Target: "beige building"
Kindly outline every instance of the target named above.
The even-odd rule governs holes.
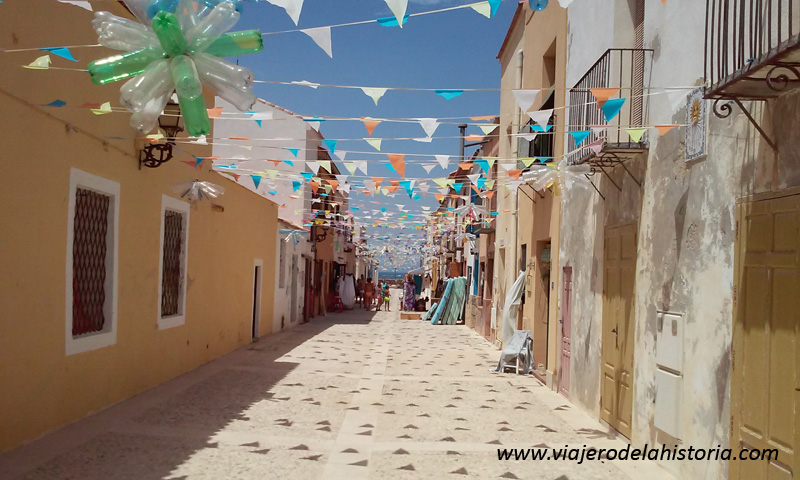
[[[83,104],[118,103],[120,85],[94,86],[82,72],[19,68],[45,53],[36,50],[0,55],[0,133],[7,167],[16,162],[18,168],[8,169],[0,181],[0,226],[0,313],[0,451],[12,448],[159,384],[250,342],[253,336],[272,332],[278,206],[210,172],[205,161],[195,170],[196,157],[210,156],[210,148],[191,145],[176,151],[175,158],[157,168],[139,168],[140,144],[125,112],[95,115]],[[8,0],[3,2],[0,29],[5,35],[4,46],[19,49],[97,43],[90,12],[73,5],[43,0]],[[227,187],[224,196],[191,204],[172,192],[174,185],[194,178]],[[103,48],[73,49],[77,64],[51,54],[54,67],[72,68],[113,53]],[[104,8],[118,15],[129,15],[117,2],[102,2]],[[62,108],[42,106],[57,99],[67,103]]]

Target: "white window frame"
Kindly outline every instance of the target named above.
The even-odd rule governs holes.
[[[190,217],[190,204],[166,195],[162,195],[162,201],[160,217],[159,257],[158,272],[157,322],[158,330],[164,330],[184,325],[186,321],[186,304],[188,261],[188,248]],[[183,230],[181,263],[182,277],[179,304],[179,314],[163,317],[161,312],[163,289],[163,269],[164,253],[165,213],[169,210],[183,214]]]
[[[116,344],[118,312],[118,280],[119,258],[118,254],[120,186],[121,184],[71,167],[68,202],[67,248],[66,261],[66,275],[65,356],[73,355],[103,348]],[[109,227],[107,237],[105,290],[106,298],[103,309],[105,318],[103,330],[79,336],[73,336],[73,261],[74,227],[76,204],[76,194],[79,187],[97,192],[110,197],[108,216]]]

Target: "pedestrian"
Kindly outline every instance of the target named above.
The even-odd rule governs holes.
[[[364,275],[362,274],[358,280],[356,285],[356,289],[357,301],[360,301],[362,308],[364,307],[364,292],[365,284]]]
[[[382,288],[381,295],[383,298],[385,307],[385,311],[390,311],[390,302],[389,289],[388,284],[384,281]]]
[[[404,290],[403,302],[402,311],[414,311],[415,303],[415,286],[413,276],[407,273],[405,277]]]
[[[375,287],[372,277],[368,278],[364,288],[364,301],[366,310],[370,310],[372,307],[372,301],[375,291]]]

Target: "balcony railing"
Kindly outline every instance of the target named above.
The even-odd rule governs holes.
[[[647,142],[646,133],[639,142],[633,142],[625,129],[648,125],[648,102],[644,92],[649,83],[649,74],[653,58],[653,49],[608,49],[575,85],[569,93],[569,106],[568,131],[591,130],[589,137],[578,146],[572,136],[568,136],[567,157],[570,164],[582,163],[595,153],[587,146],[599,141],[603,141],[603,152],[640,150],[646,148]],[[627,99],[618,115],[607,122],[590,90],[596,88],[620,88],[619,96]]]
[[[789,89],[800,86],[800,0],[706,0],[705,63],[706,97],[718,99],[762,100],[774,97]]]

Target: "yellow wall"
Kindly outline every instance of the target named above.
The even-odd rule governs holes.
[[[180,161],[193,159],[184,153],[158,169],[138,169],[127,112],[98,116],[79,106],[86,102],[109,102],[118,106],[118,84],[104,87],[93,86],[85,73],[66,71],[35,71],[19,68],[45,52],[7,53],[0,57],[0,133],[4,170],[0,183],[0,327],[0,450],[5,450],[163,382],[249,342],[251,325],[254,259],[264,259],[260,334],[271,333],[278,206],[204,169],[197,171]],[[120,184],[117,342],[113,346],[75,355],[65,356],[65,324],[67,209],[71,166]],[[159,260],[162,194],[170,194],[170,186],[196,177],[226,186],[226,194],[214,202],[224,206],[224,212],[213,212],[209,201],[202,202],[191,209],[188,245],[186,325],[166,330],[157,330]],[[74,6],[43,0],[6,0],[0,18],[1,45],[18,48],[96,43],[89,12]],[[84,68],[90,59],[110,54],[107,49],[73,49],[78,64],[52,56],[56,66]],[[40,107],[58,98],[69,104],[62,108]],[[103,2],[113,13],[123,13],[115,2]],[[126,137],[106,144],[102,142],[109,136]],[[79,129],[69,131],[59,118]]]

